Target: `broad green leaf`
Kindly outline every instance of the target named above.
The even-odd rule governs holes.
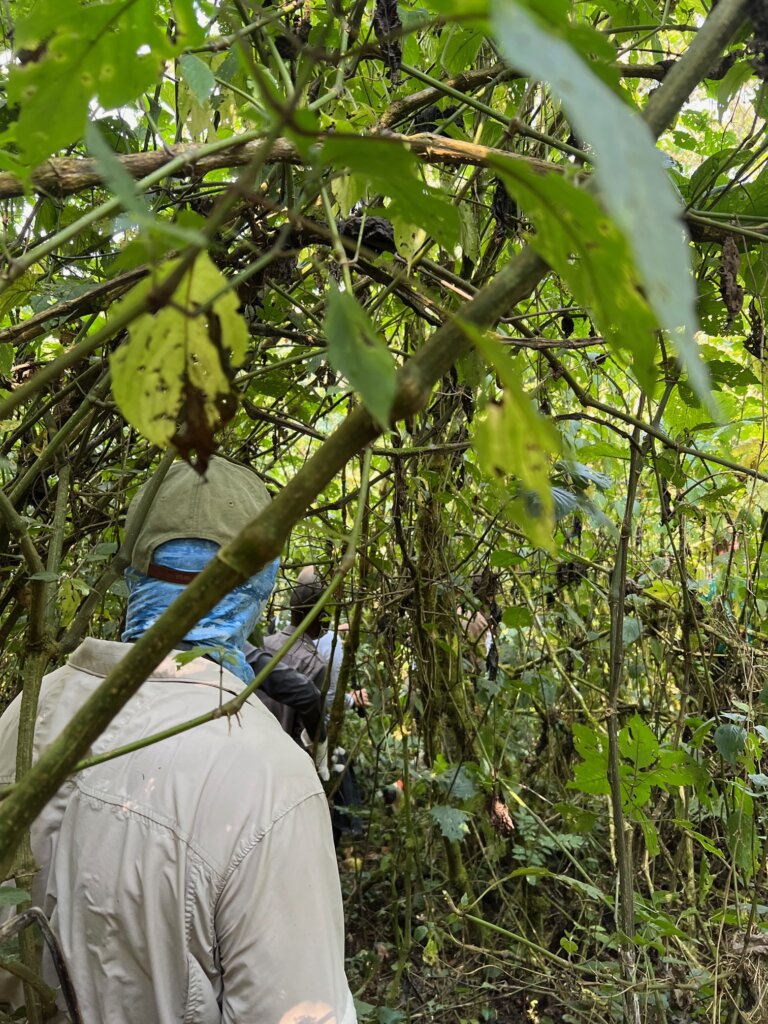
[[[518,517],[534,543],[548,549],[553,546],[552,533],[555,521],[554,506],[548,480],[546,454],[535,432],[531,433],[527,428],[534,413],[520,389],[517,393],[507,387],[500,404],[489,404],[476,420],[473,440],[481,467],[488,476],[494,479],[504,488],[507,476],[515,476],[540,500],[540,507],[533,503],[526,507],[525,497],[517,499]]]
[[[354,998],[354,1006],[359,1020],[366,1020],[377,1012],[377,1008],[372,1004]]]
[[[142,314],[130,327],[128,340],[110,357],[113,396],[124,417],[153,443],[163,447],[168,446],[177,433],[179,417],[191,393],[200,399],[203,422],[200,427],[213,432],[234,412],[234,397],[227,373],[228,365],[240,366],[245,356],[249,336],[244,321],[238,312],[239,302],[233,291],[224,291],[226,281],[207,255],[200,254],[173,294],[171,302],[152,314]],[[137,296],[147,295],[173,272],[177,265],[175,261],[166,265],[155,278],[142,281],[117,308],[118,316],[125,303],[134,303]],[[209,313],[200,312],[212,299],[213,303]]]
[[[751,385],[760,386],[760,381],[749,368],[731,360],[707,360],[707,366],[714,383],[725,384],[732,387],[738,387]]]
[[[193,54],[185,54],[179,60],[179,68],[183,79],[198,103],[205,103],[216,85],[214,76],[208,64]]]
[[[722,118],[733,97],[751,78],[755,73],[750,61],[742,60],[735,63],[717,84],[715,90],[717,100],[719,116]]]
[[[622,632],[624,645],[628,646],[635,642],[640,636],[642,632],[642,627],[640,622],[635,616],[626,616],[623,621]]]
[[[726,172],[733,167],[742,163],[751,156],[750,152],[744,152],[742,147],[728,147],[709,157],[701,163],[691,175],[688,188],[685,192],[686,198],[695,202],[704,190],[710,189],[717,184],[718,178],[726,179]]]
[[[642,769],[647,768],[657,760],[659,753],[659,745],[655,735],[639,715],[635,714],[622,729],[619,735],[619,749],[622,756],[632,762],[636,769]]]
[[[556,873],[546,868],[536,865],[525,865],[510,872],[508,877],[513,878],[522,876],[533,877],[550,878],[559,882],[565,886],[575,889],[580,893],[600,903],[606,903],[608,899],[604,893],[595,886],[577,877],[573,877]]]
[[[448,806],[436,806],[431,808],[430,815],[439,828],[443,837],[451,841],[460,841],[468,834],[469,830],[467,823],[470,814],[462,810]]]
[[[575,748],[580,755],[585,758],[593,756],[605,757],[607,760],[607,735],[588,726],[575,722],[572,727]]]
[[[448,200],[443,192],[426,184],[420,177],[418,160],[402,143],[380,139],[353,137],[339,133],[328,136],[323,145],[322,156],[323,162],[339,170],[345,167],[354,174],[367,179],[374,191],[390,197],[391,202],[387,209],[391,216],[402,224],[417,225],[446,248],[453,248],[459,240],[460,228],[458,211]]]
[[[712,839],[695,830],[689,820],[671,818],[668,823],[676,825],[692,838],[708,852],[719,858],[721,860],[725,860],[724,854],[715,844]]]
[[[736,808],[727,818],[726,825],[729,849],[737,866],[744,872],[745,876],[749,878],[757,867],[758,839],[754,818],[754,800],[746,793],[734,787],[733,793]]]
[[[456,765],[446,765],[436,777],[436,781],[439,786],[448,791],[449,795],[457,800],[468,800],[477,794],[477,788],[474,779],[467,769],[466,765],[460,765],[457,770]]]
[[[8,101],[19,104],[19,117],[16,129],[17,143],[29,164],[34,165],[53,153],[78,139],[84,131],[91,101],[96,98],[104,108],[111,109],[125,104],[153,85],[171,48],[161,24],[156,18],[154,0],[117,0],[111,3],[96,3],[85,6],[76,0],[40,0],[28,17],[17,23],[15,45],[34,47],[46,41],[45,51],[38,60],[11,66],[8,81]]]
[[[737,763],[738,757],[745,749],[747,737],[747,732],[743,727],[732,723],[726,723],[718,726],[713,735],[713,741],[719,753],[724,760],[733,765]]]
[[[492,553],[490,560],[490,566],[497,568],[504,568],[515,565],[520,565],[522,561],[522,557],[519,553],[515,553],[508,551],[503,550]]]
[[[660,848],[657,830],[652,820],[639,807],[635,807],[632,812],[632,816],[638,824],[642,833],[646,848],[649,856],[654,858],[659,852]]]
[[[654,768],[652,775],[653,783],[664,788],[668,788],[691,785],[697,785],[706,782],[706,770],[683,750],[662,749],[659,753],[658,766]]]
[[[178,652],[174,655],[174,660],[178,667],[182,667],[199,658],[203,658],[209,655],[216,655],[216,660],[225,665],[237,663],[237,659],[233,653],[226,648],[219,645],[199,645],[189,649]]]
[[[502,617],[503,624],[509,628],[525,628],[531,625],[533,621],[532,615],[529,609],[523,605],[516,607],[510,607],[505,610]]]
[[[176,25],[176,39],[184,46],[196,45],[204,41],[205,31],[203,27],[198,21],[195,9],[195,0],[172,0],[174,20]]]
[[[459,208],[461,233],[461,247],[463,256],[475,263],[480,255],[480,237],[478,227],[475,218],[475,212],[473,208],[462,204]]]
[[[378,424],[384,429],[388,426],[396,389],[394,360],[367,314],[352,295],[333,286],[329,295],[324,326],[328,349],[328,357],[332,366],[348,380]]]
[[[549,550],[554,550],[553,532],[555,520],[555,505],[549,480],[549,456],[559,452],[559,438],[551,424],[537,412],[522,389],[517,368],[501,346],[491,341],[471,325],[464,322],[463,328],[488,363],[493,366],[504,388],[502,402],[488,404],[475,421],[473,440],[481,467],[486,474],[506,489],[505,477],[514,476],[523,489],[515,504],[516,515],[534,543]]]
[[[650,773],[638,770],[634,765],[622,763],[619,768],[619,775],[622,800],[625,807],[633,811],[646,805],[650,800],[652,789],[652,784],[649,777]]]
[[[134,180],[128,173],[104,140],[98,127],[92,122],[86,127],[85,138],[87,147],[98,165],[105,182],[120,201],[124,209],[134,214],[137,219],[147,219],[150,215],[146,200],[139,193]]]
[[[2,885],[0,888],[0,907],[16,906],[31,899],[30,895],[27,891],[8,885]]]
[[[460,24],[454,24],[449,26],[447,30],[440,39],[440,65],[447,76],[451,77],[467,67],[475,64],[478,52],[484,41],[483,35],[474,28],[468,29]]]
[[[755,179],[746,183],[731,184],[714,188],[709,192],[707,199],[712,209],[719,213],[744,214],[761,217],[768,215],[768,173],[764,169]]]
[[[377,1010],[379,1024],[399,1024],[407,1018],[403,1011],[382,1006]]]
[[[696,289],[691,272],[687,240],[680,221],[680,202],[663,166],[661,155],[646,124],[597,78],[585,61],[564,41],[545,30],[533,16],[512,0],[492,0],[491,9],[496,35],[504,55],[515,68],[549,83],[559,98],[576,133],[590,145],[594,156],[596,180],[602,200],[632,249],[641,282],[661,327],[670,332],[687,370],[689,382],[705,403],[712,403],[707,372],[699,358],[696,340]]]
[[[607,756],[605,760],[599,760],[595,758],[591,758],[576,765],[572,781],[567,784],[569,788],[575,789],[588,794],[597,795],[602,795],[610,793],[610,786],[608,778]]]
[[[575,722],[573,728],[574,745],[583,761],[574,768],[574,779],[567,784],[568,788],[575,789],[590,794],[606,794],[610,792],[610,786],[608,778],[608,761],[607,738],[590,728]]]
[[[4,316],[9,312],[17,309],[26,304],[30,296],[34,291],[38,280],[36,276],[28,271],[9,285],[0,295],[0,316]]]
[[[461,19],[463,25],[467,19],[475,17],[483,18],[487,16],[488,10],[488,0],[424,0],[423,6],[432,11],[450,18]]]
[[[623,235],[601,207],[596,198],[558,174],[537,175],[517,161],[494,162],[494,168],[536,226],[531,243],[544,259],[567,283],[578,302],[591,308],[597,325],[610,345],[618,352],[630,352],[637,377],[646,389],[651,390],[655,383],[656,319],[642,295],[629,248]]]

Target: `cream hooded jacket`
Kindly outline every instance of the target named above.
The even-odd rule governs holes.
[[[255,698],[233,720],[220,719],[78,773],[62,787],[32,827],[32,847],[40,869],[33,891],[34,902],[45,910],[62,944],[86,1024],[280,1024],[301,1019],[326,1024],[354,1024],[355,1014],[343,967],[343,922],[339,882],[326,800],[309,757],[290,740],[267,709]],[[151,735],[210,711],[242,688],[240,679],[200,658],[180,668],[172,657],[161,663],[91,749],[94,755]],[[66,665],[44,678],[35,737],[36,756],[47,747],[127,651],[130,645],[88,639],[72,655]],[[13,782],[20,699],[15,700],[0,719],[0,785]]]

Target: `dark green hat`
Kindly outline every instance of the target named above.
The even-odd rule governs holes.
[[[205,476],[201,476],[185,462],[179,461],[170,467],[127,553],[133,568],[146,576],[155,548],[169,540],[198,538],[211,541],[223,546],[237,536],[244,527],[258,516],[271,500],[265,485],[252,470],[215,455],[210,459]],[[134,521],[139,511],[142,494],[148,485],[144,484],[136,493],[129,506],[125,526],[126,538],[132,538]]]

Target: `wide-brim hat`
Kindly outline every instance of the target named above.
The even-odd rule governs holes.
[[[147,576],[154,550],[160,545],[170,540],[195,538],[211,541],[223,546],[236,537],[246,525],[255,519],[271,501],[268,491],[259,477],[250,469],[220,456],[210,458],[205,475],[201,477],[187,462],[179,461],[170,467],[126,553],[132,567]],[[142,497],[148,484],[143,484],[136,493],[129,506],[125,526],[126,538],[132,538],[135,531],[136,517],[143,514]]]

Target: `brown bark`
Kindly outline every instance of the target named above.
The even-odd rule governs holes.
[[[214,154],[202,155],[200,145],[181,144],[157,151],[116,156],[124,169],[136,180],[158,171],[172,160],[188,153],[188,163],[173,172],[174,177],[203,176],[213,170],[247,165],[263,145],[260,141],[251,141]],[[453,140],[426,133],[408,136],[388,132],[382,136],[394,143],[404,143],[424,162],[451,166],[465,164],[486,166],[489,161],[500,157],[522,161],[538,170],[552,169],[546,162],[467,142]],[[59,198],[104,184],[97,162],[89,158],[54,158],[37,168],[31,175],[31,191]],[[302,164],[302,158],[294,144],[287,139],[276,139],[266,163]],[[25,194],[24,183],[9,171],[0,174],[0,200]]]

